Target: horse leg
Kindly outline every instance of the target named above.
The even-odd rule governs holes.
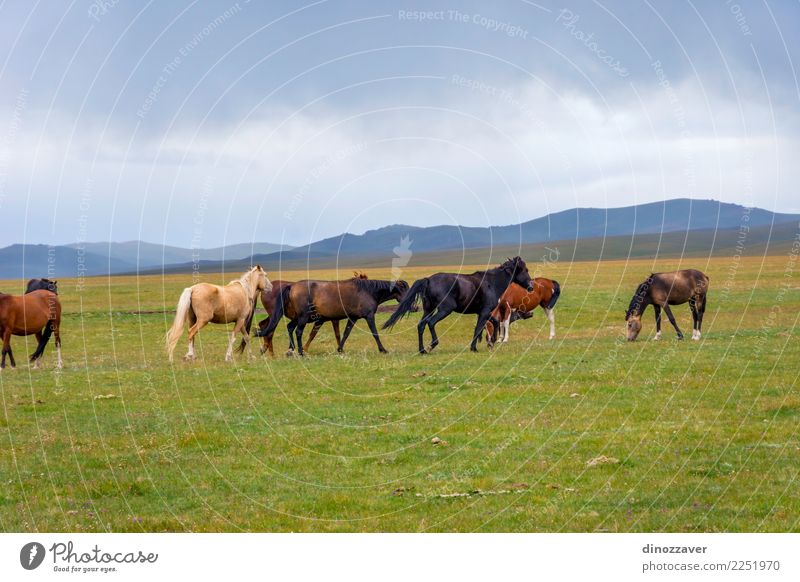
[[[507,343],[509,338],[510,332],[511,315],[512,311],[510,309],[506,317],[499,325],[501,332],[501,337],[500,341],[503,343]]]
[[[550,323],[550,331],[549,340],[555,339],[555,324],[554,309],[543,308]]]
[[[302,357],[305,355],[303,347],[302,337],[305,325],[306,325],[306,321],[298,321],[295,332],[296,336],[298,353]]]
[[[31,360],[34,369],[38,369],[40,366],[41,356],[33,357],[37,355],[35,352]],[[36,332],[35,337],[37,342],[37,346],[41,344],[42,338],[42,332]],[[46,325],[50,325],[49,321]],[[38,351],[38,346],[37,349]]]
[[[699,301],[697,302],[698,308],[697,337],[698,341],[701,337],[701,331],[703,319],[704,314],[706,306],[706,295],[704,294],[699,296],[698,297]]]
[[[426,353],[424,346],[424,331],[429,321],[432,316],[432,311],[426,311],[423,316],[420,320],[417,327],[419,344],[418,350],[421,355]]]
[[[683,335],[677,324],[677,323],[668,304],[664,304],[663,308],[670,322],[673,326],[677,333],[678,339],[683,339]]]
[[[294,338],[294,334],[297,327],[297,321],[291,320],[287,325],[286,329],[288,333],[289,339],[289,347],[286,353],[286,355],[290,357],[294,355],[295,347]]]
[[[697,324],[698,316],[695,297],[692,297],[689,301],[689,305],[692,316],[693,322],[692,336],[692,340],[698,340],[697,333]]]
[[[315,321],[311,331],[308,339],[304,347],[304,350],[308,350],[310,345],[316,336],[318,332],[324,323],[324,321],[318,320]]]
[[[203,320],[197,319],[194,324],[189,327],[188,336],[188,349],[187,354],[183,357],[184,361],[191,361],[195,359],[194,345],[194,341],[195,337],[199,332],[208,322]]]
[[[355,324],[355,320],[348,319],[341,341],[337,350],[341,354],[343,351],[344,345],[348,338]]]
[[[470,350],[477,353],[477,341],[482,329],[485,327],[486,323],[491,316],[491,311],[486,311],[486,312],[479,314],[474,332],[472,341],[470,345]]]
[[[428,326],[432,337],[432,341],[428,351],[430,352],[438,346],[439,342],[438,336],[435,330],[435,325],[440,321],[449,315],[451,311],[442,308],[441,304],[435,315],[428,320]]]
[[[656,325],[656,331],[655,340],[661,340],[661,308],[658,304],[654,304],[654,309]]]
[[[338,348],[342,343],[340,332],[339,320],[332,320],[331,322],[334,332],[337,345],[337,350],[339,349]]]
[[[375,323],[374,314],[371,314],[366,317],[368,325],[376,342],[378,348],[380,353],[388,353],[382,344],[380,340],[377,328]]]
[[[233,350],[233,346],[235,342],[238,333],[242,332],[245,324],[245,320],[237,320],[232,331],[225,357],[225,362],[232,362],[233,360],[232,354]]]
[[[11,354],[10,340],[11,338],[11,331],[9,327],[8,329],[4,330],[3,335],[2,357],[0,360],[0,370],[5,368],[6,363],[6,359],[7,353],[11,359],[11,366],[14,367],[13,358]]]

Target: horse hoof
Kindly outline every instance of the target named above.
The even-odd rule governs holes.
[[[187,355],[183,357],[183,361],[188,362],[194,361],[195,360],[195,356],[191,355]]]
[[[295,352],[292,350],[287,350],[286,354],[285,355],[290,358],[295,356]]]

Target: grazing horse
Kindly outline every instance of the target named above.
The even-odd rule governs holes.
[[[701,271],[690,269],[672,272],[651,274],[644,282],[639,285],[631,301],[625,317],[627,324],[627,341],[634,341],[641,330],[641,317],[647,306],[651,304],[654,306],[656,325],[656,340],[661,338],[661,309],[665,311],[670,322],[676,331],[678,339],[683,339],[683,335],[678,326],[669,306],[689,302],[693,318],[693,340],[699,340],[701,336],[701,327],[706,304],[706,298],[710,279]]]
[[[26,294],[36,290],[47,290],[52,292],[58,295],[57,285],[57,281],[44,278],[39,279],[30,279],[27,283],[26,291],[25,292]]]
[[[428,351],[432,351],[439,343],[435,330],[435,325],[451,313],[477,314],[477,322],[470,347],[471,351],[477,351],[477,343],[485,326],[501,296],[513,281],[526,289],[533,290],[532,282],[525,262],[519,256],[504,262],[499,267],[466,275],[451,273],[439,273],[416,281],[395,311],[384,325],[384,329],[391,327],[413,309],[419,298],[422,298],[424,314],[418,325],[419,353],[424,354],[423,336],[426,325],[430,328],[432,342]]]
[[[561,290],[558,281],[538,277],[533,280],[534,286],[533,291],[529,292],[514,282],[508,287],[501,297],[496,308],[492,312],[492,316],[486,324],[487,344],[490,348],[497,340],[498,330],[500,336],[499,341],[504,343],[508,341],[510,324],[517,319],[527,319],[532,315],[532,311],[538,306],[542,307],[550,323],[550,339],[555,338],[555,323],[553,309],[559,299]],[[500,323],[496,329],[492,322],[493,318]]]
[[[204,326],[210,323],[220,323],[224,324],[235,322],[225,357],[226,361],[232,361],[232,348],[237,334],[241,332],[246,344],[249,339],[249,333],[245,328],[245,324],[252,316],[259,293],[263,290],[269,290],[272,286],[265,271],[257,264],[239,278],[223,286],[206,283],[199,283],[183,290],[179,300],[173,325],[166,334],[166,348],[171,362],[175,347],[183,332],[184,326],[188,323],[188,351],[183,359],[188,361],[195,359],[194,346],[194,338]]]
[[[270,291],[264,290],[261,294],[261,302],[268,316],[271,316],[274,312],[277,300],[285,287],[294,284],[290,281],[275,280]],[[316,321],[304,346],[304,351],[308,351],[310,345],[313,341],[325,321]],[[271,356],[274,356],[273,343],[273,336],[262,336],[263,344],[261,350],[262,354],[268,351]],[[339,320],[332,320],[331,323],[334,331],[337,347],[341,342]],[[269,323],[269,317],[260,321],[258,325],[261,330],[266,329]],[[364,279],[368,279],[367,275],[361,272],[354,272],[354,278]],[[245,343],[243,340],[238,347],[237,352],[243,351],[245,347]],[[247,329],[249,333],[252,321],[247,322]]]
[[[0,293],[0,331],[3,343],[0,369],[4,369],[7,355],[12,368],[16,366],[10,342],[12,335],[22,336],[35,335],[38,343],[37,348],[31,356],[30,360],[36,368],[52,333],[55,337],[55,343],[57,351],[57,369],[62,367],[60,330],[61,314],[61,305],[56,294],[46,290],[36,290],[21,296],[14,296]]]
[[[375,321],[375,314],[379,305],[392,299],[399,301],[408,290],[408,284],[404,281],[373,280],[356,278],[340,281],[318,281],[310,280],[300,281],[284,288],[276,304],[276,308],[266,328],[257,330],[255,335],[259,337],[271,337],[282,317],[286,314],[291,320],[289,326],[290,342],[289,355],[293,353],[294,348],[293,331],[296,335],[298,352],[302,357],[304,353],[302,337],[305,326],[313,320],[315,327],[325,321],[336,321],[347,320],[346,328],[337,349],[341,353],[352,329],[358,319],[366,319],[380,353],[386,353],[379,336]]]

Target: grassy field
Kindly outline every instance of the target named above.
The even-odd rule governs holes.
[[[102,278],[61,282],[65,370],[55,372],[51,345],[41,371],[22,366],[0,373],[0,529],[8,531],[800,531],[800,395],[798,388],[800,288],[790,255],[735,260],[731,258],[555,264],[542,273],[562,282],[563,294],[556,309],[557,339],[549,342],[543,313],[512,326],[511,342],[491,352],[470,353],[467,348],[474,317],[451,316],[439,325],[442,343],[433,355],[416,355],[416,313],[382,336],[390,354],[379,355],[362,321],[353,332],[346,355],[336,355],[330,329],[326,326],[306,359],[252,357],[224,363],[226,335],[220,326],[206,328],[200,336],[198,362],[168,364],[161,341],[181,289],[191,283],[191,276]],[[653,314],[649,309],[640,341],[628,344],[623,337],[623,315],[636,284],[652,271],[692,266],[707,271],[712,281],[702,342],[678,341],[665,319],[664,340],[653,342]],[[684,331],[692,331],[688,306],[674,310]],[[18,364],[34,342],[14,338]],[[408,280],[445,268],[406,268]],[[389,268],[368,270],[372,278],[388,278]],[[17,281],[0,283],[2,290],[19,293]],[[336,278],[335,271],[318,271],[314,278]],[[308,273],[282,273],[282,279],[304,278]],[[283,333],[275,341],[280,354],[286,349]]]

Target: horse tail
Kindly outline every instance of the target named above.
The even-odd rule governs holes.
[[[52,334],[53,330],[53,322],[49,320],[46,324],[42,334],[42,337],[36,349],[30,358],[30,362],[33,362],[42,356],[44,352],[46,346]]]
[[[553,309],[557,302],[560,296],[561,291],[559,282],[552,279],[553,289],[553,293],[549,301],[546,306],[547,309]]]
[[[429,282],[429,278],[424,278],[416,281],[406,293],[393,313],[382,327],[383,330],[391,327],[403,317],[413,310],[420,296],[427,290]]]
[[[282,288],[280,293],[276,299],[274,310],[270,314],[266,328],[259,329],[253,334],[257,337],[271,337],[274,333],[278,325],[283,318],[285,313],[285,306],[290,299],[291,285],[287,285]]]
[[[191,308],[192,294],[192,287],[184,289],[179,299],[176,310],[176,315],[173,324],[167,333],[165,339],[166,347],[169,357],[172,362],[174,350],[181,336]]]

